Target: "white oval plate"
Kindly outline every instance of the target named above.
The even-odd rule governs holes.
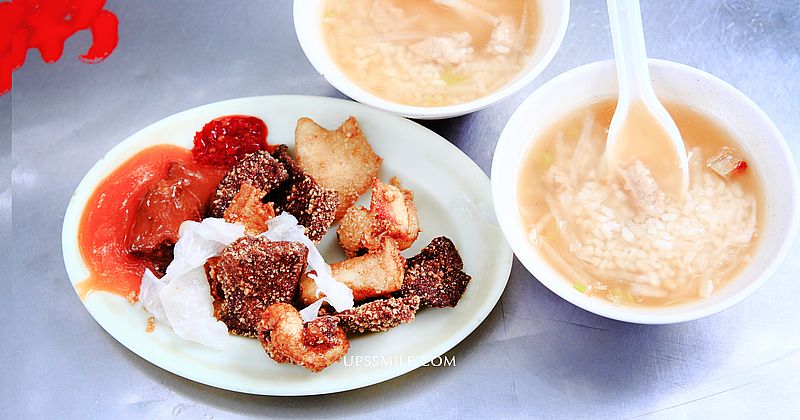
[[[464,271],[473,277],[457,308],[423,309],[413,323],[402,325],[385,333],[353,336],[347,358],[316,375],[298,366],[280,365],[269,358],[256,340],[230,336],[226,351],[219,351],[179,339],[168,325],[157,323],[154,333],[145,332],[148,315],[139,303],[132,305],[123,297],[104,292],[93,293],[83,300],[85,307],[102,327],[124,346],[155,365],[191,380],[223,389],[262,395],[314,395],[348,390],[370,385],[402,375],[440,356],[460,342],[484,320],[501,296],[510,273],[513,255],[493,217],[489,178],[464,153],[435,133],[411,121],[350,101],[312,96],[265,96],[229,100],[202,106],[173,115],[135,133],[108,152],[86,175],[73,195],[66,212],[62,234],[62,246],[66,268],[73,287],[89,275],[77,243],[79,222],[85,205],[99,182],[133,154],[149,146],[168,143],[190,148],[195,133],[209,121],[222,115],[241,114],[261,117],[268,126],[270,144],[284,143],[293,146],[296,120],[305,116],[330,129],[337,128],[350,114],[356,117],[374,150],[384,159],[380,175],[384,181],[396,175],[415,195],[422,231],[418,240],[404,255],[413,256],[434,237],[444,235],[452,239],[464,260]],[[332,228],[319,246],[328,263],[344,259]],[[365,203],[370,196],[367,192],[360,200]]]

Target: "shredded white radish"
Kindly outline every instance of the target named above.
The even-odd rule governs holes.
[[[167,320],[177,335],[184,340],[195,342],[221,350],[225,349],[228,336],[228,330],[225,324],[214,317],[213,299],[211,295],[204,267],[200,266],[172,279],[163,286],[159,294]]]
[[[244,235],[244,226],[226,222],[222,219],[208,218],[200,222],[186,221],[181,224],[179,231],[179,239],[175,244],[173,260],[167,268],[165,276],[159,279],[147,269],[143,275],[139,298],[146,310],[157,319],[170,325],[178,337],[218,349],[224,349],[228,337],[226,325],[214,317],[213,301],[205,272],[204,265],[208,259],[219,254],[223,248]]]
[[[214,317],[213,302],[204,267],[209,258],[217,256],[226,246],[245,235],[243,226],[215,218],[207,218],[200,222],[186,221],[182,223],[174,250],[174,258],[167,268],[165,276],[159,279],[147,269],[143,275],[139,298],[145,309],[157,319],[170,325],[179,338],[223,350],[228,338],[228,328]],[[308,264],[314,272],[308,275],[316,282],[318,291],[326,295],[325,299],[339,312],[353,307],[352,291],[344,284],[333,279],[328,266],[314,244],[304,233],[304,229],[291,214],[285,212],[268,222],[269,230],[261,235],[272,241],[299,242],[308,248]],[[306,322],[316,318],[323,299],[300,312]]]
[[[262,234],[270,240],[275,241],[285,241],[300,242],[308,248],[308,263],[313,272],[308,275],[316,282],[318,297],[320,293],[326,295],[323,299],[332,305],[337,312],[350,309],[354,306],[352,290],[343,283],[336,281],[331,274],[330,268],[314,244],[304,233],[304,228],[300,225],[295,217],[285,212],[268,221],[268,230]],[[319,303],[315,312],[308,308],[302,311],[304,321],[308,322],[316,319],[320,304]]]

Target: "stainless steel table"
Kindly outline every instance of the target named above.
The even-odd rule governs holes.
[[[193,383],[159,369],[130,352],[103,331],[83,307],[68,282],[60,251],[60,229],[65,206],[82,176],[105,151],[140,128],[176,112],[213,101],[250,95],[291,94],[342,96],[316,73],[303,55],[293,31],[290,1],[116,1],[107,4],[121,19],[119,48],[103,63],[89,66],[76,60],[91,41],[87,32],[70,39],[58,64],[44,65],[37,53],[29,52],[26,67],[15,73],[13,94],[0,97],[3,171],[0,205],[4,268],[2,301],[8,315],[2,326],[2,417],[227,418],[258,416],[503,417],[800,418],[800,241],[772,279],[742,304],[704,320],[669,326],[640,326],[608,320],[577,309],[539,284],[516,262],[505,295],[486,321],[447,356],[456,356],[456,367],[427,367],[367,389],[326,396],[302,398],[277,398],[242,395]],[[796,158],[800,155],[800,3],[796,1],[642,1],[650,55],[696,66],[731,82],[763,107],[787,138]],[[460,118],[425,124],[457,145],[488,172],[496,139],[514,108],[541,83],[572,67],[612,56],[604,1],[575,0],[565,41],[551,66],[526,90],[484,111]],[[13,195],[13,229],[9,232],[9,203]]]

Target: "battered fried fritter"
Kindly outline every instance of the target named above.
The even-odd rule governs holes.
[[[330,316],[324,316],[304,325],[298,310],[286,303],[278,303],[270,306],[262,313],[262,317],[258,327],[258,337],[269,356],[278,363],[290,363],[300,365],[313,372],[319,372],[342,358],[349,351],[350,344],[344,331],[338,324],[338,318]]]
[[[212,279],[211,283],[222,291],[223,301],[220,307],[219,316],[232,332],[242,335],[254,336],[257,324],[261,317],[261,312],[271,304],[280,302],[293,303],[298,292],[298,282],[305,269],[308,250],[303,244],[292,242],[272,242],[263,237],[246,236],[238,239],[223,249],[218,258],[209,262],[208,273]]]
[[[283,165],[265,151],[260,151],[249,155],[236,164],[221,180],[210,201],[207,213],[209,217],[222,218],[231,201],[240,189],[242,185],[246,183],[267,193],[271,192],[287,179],[289,175]]]
[[[398,295],[403,296],[420,296],[422,307],[455,307],[465,290],[471,278],[463,272],[463,262],[457,250],[451,240],[443,236],[436,238],[417,255],[408,260],[402,287]]]
[[[287,180],[276,189],[270,192],[264,200],[274,202],[276,213],[286,211],[298,219],[299,224],[305,227],[306,236],[317,244],[327,232],[334,220],[336,209],[339,203],[339,198],[335,190],[322,187],[297,164],[290,156],[286,145],[279,145],[273,153],[272,156],[283,165],[288,174]]]
[[[351,116],[337,130],[327,130],[308,118],[302,118],[298,120],[295,132],[295,156],[299,164],[307,172],[322,186],[337,191],[340,199],[335,218],[341,218],[347,209],[355,203],[360,195],[368,189],[372,178],[378,175],[381,158],[375,153],[362,132],[355,118]]]
[[[348,256],[360,255],[366,252],[372,252],[380,246],[384,237],[388,237],[396,241],[400,250],[404,250],[410,247],[416,240],[420,231],[416,207],[413,202],[413,193],[409,190],[403,188],[397,178],[393,177],[388,185],[373,177],[371,204],[369,209],[359,206],[352,206],[341,220],[337,232],[340,244]]]
[[[380,234],[375,236],[374,219],[368,208],[358,205],[354,205],[348,209],[340,221],[337,230],[338,241],[348,257],[352,257],[362,255],[372,249],[376,248],[380,243]]]
[[[382,332],[401,324],[411,322],[415,319],[415,315],[420,306],[420,299],[417,295],[399,298],[392,297],[385,299],[381,299],[365,303],[352,309],[346,310],[336,314],[340,321],[340,324],[345,331],[351,333]]]
[[[405,261],[394,241],[386,238],[381,249],[374,253],[348,259],[331,265],[332,275],[335,279],[347,285],[353,292],[354,301],[362,301],[366,299],[383,296],[400,289],[403,280]],[[315,282],[306,275],[300,281],[300,303],[304,306],[309,305],[319,299]]]
[[[245,230],[248,234],[255,235],[265,232],[268,228],[267,222],[276,216],[272,203],[263,203],[262,199],[267,193],[249,184],[244,183],[234,197],[227,208],[224,212],[224,220],[230,223],[239,223],[245,225]]]

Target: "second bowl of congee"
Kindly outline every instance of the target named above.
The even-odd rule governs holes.
[[[671,197],[663,192],[648,168],[634,157],[620,168],[610,169],[604,156],[608,128],[616,105],[616,86],[613,61],[592,64],[570,71],[543,86],[519,108],[502,134],[493,164],[492,178],[498,218],[518,257],[537,278],[561,296],[585,308],[613,318],[637,322],[662,323],[696,318],[723,309],[742,299],[761,283],[784,255],[797,221],[797,176],[783,138],[759,108],[731,86],[699,70],[669,62],[652,61],[651,70],[656,91],[679,128],[688,154],[690,183],[684,197]],[[648,133],[641,133],[639,141],[646,144]]]
[[[295,2],[295,25],[301,45],[312,64],[338,89],[357,100],[398,114],[419,118],[441,118],[464,114],[487,106],[519,90],[539,74],[553,57],[565,33],[569,10],[569,1],[509,0],[322,0]]]

